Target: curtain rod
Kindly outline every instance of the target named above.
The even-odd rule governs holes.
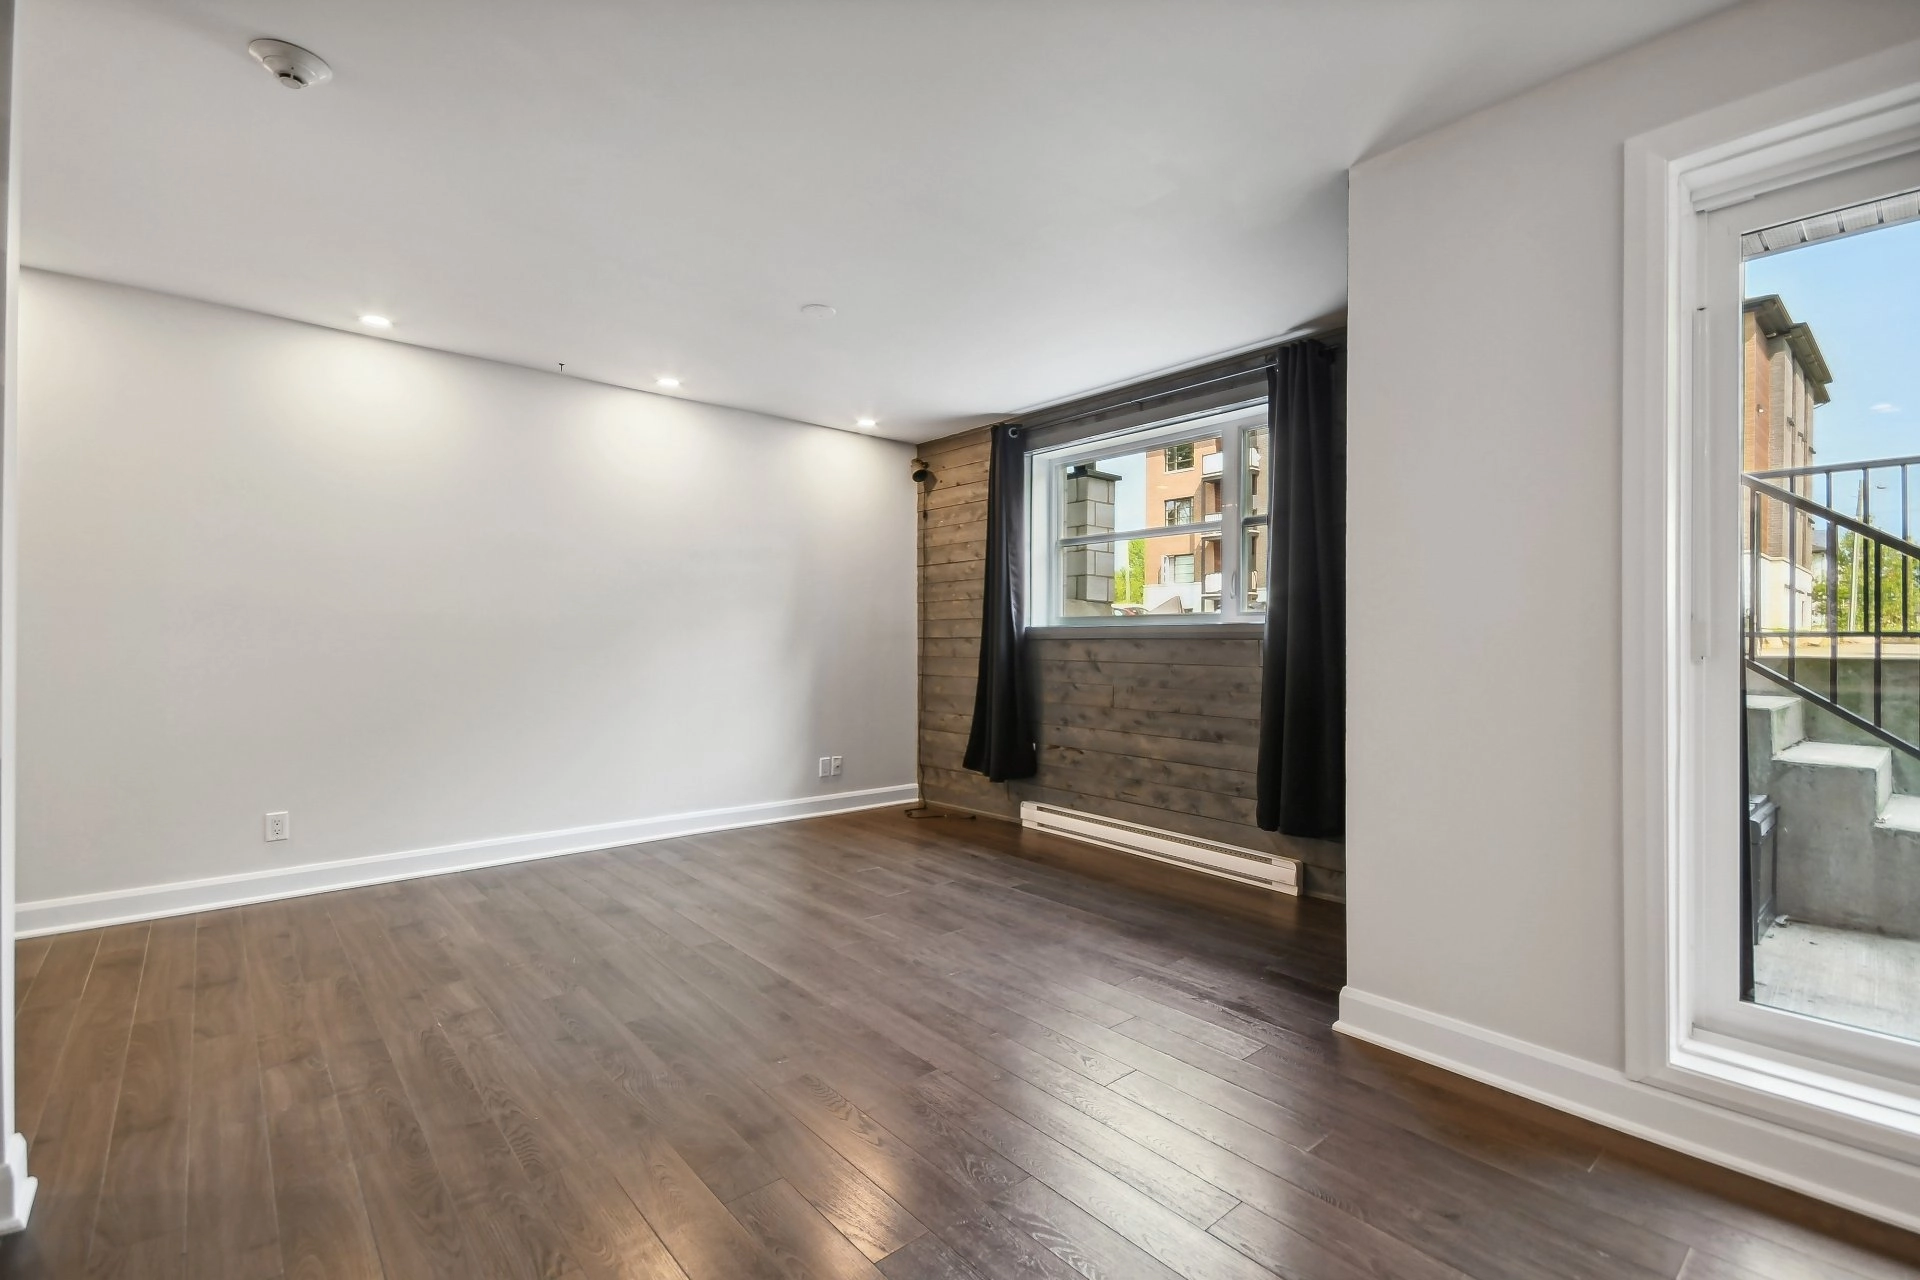
[[[1037,427],[1049,429],[1089,418],[1145,406],[1150,402],[1167,396],[1188,393],[1217,383],[1231,381],[1276,368],[1275,361],[1270,357],[1262,362],[1198,381],[1178,383],[1133,399],[1105,403],[1081,412],[1058,418],[1041,417]],[[1036,425],[1030,421],[1008,419],[1003,425],[1016,422],[1024,430]]]
[[[1050,410],[1044,407],[1003,419],[992,426],[1017,424],[1023,429],[1048,429],[1121,410],[1143,406],[1153,400],[1193,391],[1218,383],[1259,373],[1275,367],[1279,349],[1301,341],[1321,338],[1344,331],[1345,324],[1333,324],[1285,335],[1266,348],[1263,357],[1259,346],[1233,356],[1210,360],[1184,372],[1199,376],[1231,362],[1257,360],[1222,373],[1199,377],[1192,381],[1174,382],[1125,400],[1104,400],[1087,409],[1058,418],[1048,416]],[[1158,375],[1169,380],[1182,377],[1181,371]],[[1113,389],[1113,394],[1125,394],[1125,385]],[[1071,399],[1058,408],[1075,403]],[[1150,384],[1154,378],[1140,380]]]

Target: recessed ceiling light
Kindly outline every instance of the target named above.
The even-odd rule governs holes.
[[[381,329],[390,329],[393,325],[393,321],[387,317],[375,314],[362,314],[359,318],[360,323],[370,328]]]
[[[677,377],[665,376],[656,378],[656,385],[662,388],[671,389],[677,388],[681,386],[681,381]]]
[[[809,318],[818,319],[829,318],[837,314],[836,310],[833,306],[823,303],[816,302],[804,304],[800,308],[801,313]]]
[[[856,420],[856,426],[865,429],[870,429],[877,426],[877,420],[870,417],[863,417]]]

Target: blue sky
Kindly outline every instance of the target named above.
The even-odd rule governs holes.
[[[1796,249],[1746,264],[1746,296],[1780,295],[1795,320],[1808,322],[1833,374],[1830,403],[1819,408],[1815,417],[1815,460],[1819,465],[1920,454],[1920,222],[1909,223]]]

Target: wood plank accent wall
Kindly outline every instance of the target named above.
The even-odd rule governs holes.
[[[962,767],[976,684],[983,597],[988,439],[985,428],[922,444],[918,450],[936,474],[919,499],[920,764],[927,802],[1014,820],[1024,798],[1303,859],[1310,894],[1344,897],[1344,849],[1338,842],[1298,840],[1262,831],[1254,825],[1254,783],[1261,676],[1258,638],[1182,631],[1168,636],[1131,634],[1031,638],[1028,651],[1039,694],[1040,772],[1031,780],[996,785]]]

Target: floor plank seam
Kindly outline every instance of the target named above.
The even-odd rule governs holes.
[[[124,1065],[130,1048],[133,1031],[138,1019],[139,1000],[147,978],[147,962],[152,947],[152,931],[149,927],[143,949],[140,975],[136,981],[133,1001],[130,1006],[126,1037],[121,1050],[123,1070],[114,1092],[114,1098],[110,1116],[117,1119],[121,1100],[125,1087]],[[84,1262],[91,1263],[107,1178],[112,1167],[113,1140],[118,1126],[110,1121],[106,1156],[102,1161],[91,1212],[87,1216],[87,1225],[82,1256]]]

